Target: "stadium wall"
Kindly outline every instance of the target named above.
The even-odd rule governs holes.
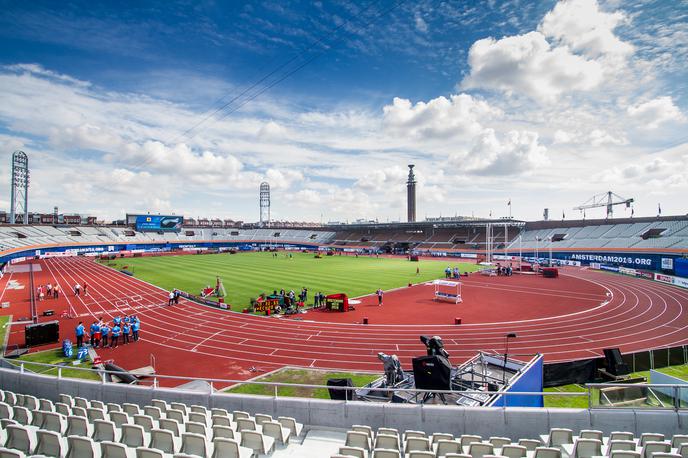
[[[263,247],[272,247],[286,249],[318,249],[318,244],[312,244],[281,242],[282,243],[247,241],[217,242],[198,241],[200,242],[135,243],[115,242],[104,244],[80,244],[58,245],[30,246],[8,250],[0,253],[0,263],[15,262],[38,256],[64,255],[109,254],[115,254],[125,251],[131,252],[142,251],[152,252],[159,251],[184,250],[201,250],[225,248],[233,248],[241,250]]]
[[[636,436],[649,431],[662,433],[668,436],[685,431],[688,426],[688,410],[616,409],[504,408],[473,408],[453,406],[375,403],[245,395],[187,391],[120,384],[109,384],[83,380],[59,378],[9,369],[0,369],[0,385],[4,389],[58,401],[61,393],[113,403],[132,403],[144,406],[157,399],[216,408],[264,413],[274,416],[289,416],[306,425],[347,429],[353,424],[369,425],[376,429],[383,426],[406,430],[442,431],[455,434],[478,434],[484,437],[505,436],[516,438],[531,437],[547,433],[551,427],[562,427],[574,429],[599,429],[606,434],[620,430],[634,432]]]
[[[374,251],[375,247],[364,247],[324,245],[285,241],[277,243],[273,240],[260,241],[252,240],[234,240],[228,241],[160,242],[146,242],[130,243],[122,242],[51,245],[30,246],[10,249],[0,252],[0,264],[40,256],[58,255],[63,253],[68,255],[117,253],[123,251],[158,251],[231,248],[241,250],[265,247],[274,247],[284,249],[332,250],[345,252]],[[683,275],[688,274],[685,264],[686,250],[647,249],[610,251],[586,249],[552,250],[552,258],[556,260],[580,262],[583,266],[595,263],[664,272],[668,274]],[[417,253],[440,257],[454,257],[472,260],[485,253],[481,250],[461,251],[437,250],[418,250]],[[518,256],[519,250],[494,250],[495,259],[501,258],[505,253],[509,256]],[[522,256],[533,259],[536,254],[532,247],[521,251]],[[543,249],[538,252],[540,260],[549,259],[549,250]],[[675,265],[682,268],[675,271]]]

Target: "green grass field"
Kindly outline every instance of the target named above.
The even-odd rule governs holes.
[[[268,382],[302,384],[321,385],[326,385],[328,379],[333,378],[351,378],[354,386],[361,387],[374,380],[380,377],[381,374],[337,372],[309,369],[297,369],[285,368],[269,375],[257,378],[255,381]],[[328,390],[325,388],[314,389],[301,387],[279,387],[277,394],[279,396],[313,398],[322,399],[330,399]],[[274,396],[274,387],[262,385],[250,385],[244,384],[227,389],[226,392],[235,393]]]
[[[588,408],[588,398],[583,396],[579,397],[549,396],[545,396],[545,407],[578,408]],[[657,371],[688,381],[688,365],[680,365],[657,369]],[[550,388],[545,388],[545,391],[554,393],[563,392],[588,392],[583,386],[574,384]],[[631,374],[631,378],[640,377],[645,377],[649,382],[651,373],[647,371],[636,372]]]
[[[5,342],[7,338],[8,334],[9,327],[8,325],[12,316],[6,315],[4,316],[0,316],[0,354],[4,354],[5,346]]]
[[[24,355],[12,361],[15,364],[24,363],[26,369],[44,375],[48,375],[57,376],[58,372],[57,368],[47,368],[34,363],[38,363],[58,365],[63,365],[61,377],[78,378],[92,380],[100,380],[100,377],[96,371],[92,370],[85,371],[73,368],[76,367],[90,369],[91,367],[90,360],[76,365],[72,364],[77,360],[74,358],[66,358],[63,354],[61,349],[48,350]],[[76,355],[76,347],[74,351]]]
[[[309,289],[309,302],[315,293],[321,291],[326,294],[345,292],[351,297],[374,293],[379,288],[385,290],[443,277],[448,260],[422,260],[418,262],[410,262],[406,259],[344,256],[324,256],[317,260],[312,253],[294,252],[292,258],[286,257],[284,252],[280,252],[276,258],[269,251],[233,254],[189,255],[129,258],[103,262],[109,266],[119,269],[126,267],[138,278],[169,290],[175,288],[197,295],[204,286],[214,286],[217,274],[221,277],[227,293],[226,302],[232,305],[232,310],[241,310],[250,304],[250,299],[255,298],[260,294],[282,289],[288,291],[292,289],[298,294],[303,286]],[[478,270],[476,264],[458,263],[452,260],[449,264],[458,267],[462,272]],[[417,267],[421,272],[416,274]]]

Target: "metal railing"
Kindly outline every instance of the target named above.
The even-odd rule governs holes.
[[[508,407],[509,398],[515,396],[539,396],[571,398],[587,398],[589,409],[597,408],[604,409],[637,408],[642,407],[667,410],[688,410],[688,385],[664,384],[591,383],[585,385],[586,391],[576,392],[506,392],[492,393],[504,397],[503,407]],[[213,395],[230,393],[217,393],[214,386],[220,386],[222,390],[241,385],[253,385],[271,387],[272,397],[288,397],[279,395],[279,388],[294,388],[354,391],[365,387],[334,386],[277,382],[268,382],[252,380],[241,380],[218,378],[202,378],[155,374],[145,378],[151,381],[147,384],[136,384],[137,387],[156,389],[161,388],[160,381],[174,380],[183,383],[194,381],[207,382],[209,390],[207,394]],[[109,376],[123,375],[121,371],[112,371],[8,359],[2,358],[3,362],[9,363],[17,367],[20,373],[25,373],[28,365],[46,368],[45,372],[56,369],[58,379],[67,378],[97,384],[95,380],[67,377],[63,377],[62,370],[66,369],[99,374],[99,384],[113,383],[106,380]],[[376,392],[390,393],[399,392],[411,393],[415,395],[423,395],[429,393],[441,394],[484,395],[485,391],[470,390],[462,391],[440,390],[428,390],[412,388],[374,388]],[[623,400],[623,393],[626,389],[635,393],[648,394],[637,399],[652,397],[660,402],[645,405]],[[605,394],[611,390],[616,390],[616,398],[620,395],[622,399],[616,402]],[[169,389],[186,391],[182,388],[168,387]],[[349,395],[344,395],[344,401],[348,402]],[[671,400],[668,406],[666,400]]]

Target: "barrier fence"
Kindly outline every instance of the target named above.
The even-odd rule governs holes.
[[[593,383],[597,380],[598,369],[607,367],[605,358],[600,357],[561,363],[552,363],[544,365],[544,387],[552,387],[575,383],[580,384]],[[622,354],[622,359],[628,366],[631,372],[645,371],[672,366],[688,364],[688,345],[649,350],[639,352]]]
[[[656,384],[590,383],[585,385],[585,392],[499,392],[504,398],[503,406],[493,408],[509,407],[509,398],[513,396],[540,396],[574,398],[587,398],[588,409],[622,409],[626,408],[637,409],[641,408],[682,411],[688,410],[688,384]],[[304,384],[211,378],[201,379],[190,377],[157,374],[147,377],[147,384],[137,384],[136,388],[160,389],[160,380],[174,380],[182,384],[201,381],[206,383],[207,390],[191,389],[182,387],[169,389],[184,392],[190,392],[214,396],[233,396],[233,394],[217,391],[215,387],[225,388],[237,385],[251,385],[271,387],[272,396],[263,396],[270,398],[287,398],[291,396],[279,396],[279,388],[295,388],[355,391],[362,387],[333,386],[310,384]],[[12,368],[22,374],[44,374],[50,371],[56,371],[57,380],[64,380],[63,370],[98,373],[99,381],[72,379],[71,380],[85,383],[115,386],[124,385],[106,381],[110,376],[122,375],[122,371],[112,371],[24,361],[1,358],[0,366],[6,369]],[[429,393],[441,394],[484,395],[484,391],[469,390],[461,391],[411,389],[375,388],[376,391],[390,393],[390,401],[393,392],[400,391],[422,395]],[[351,395],[342,395],[342,401],[349,402]],[[37,366],[41,371],[28,369]]]

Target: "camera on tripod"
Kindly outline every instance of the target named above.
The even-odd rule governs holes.
[[[420,337],[421,342],[426,346],[427,356],[442,356],[448,359],[450,355],[448,353],[444,348],[443,342],[440,336],[434,336],[430,337],[422,335]]]

